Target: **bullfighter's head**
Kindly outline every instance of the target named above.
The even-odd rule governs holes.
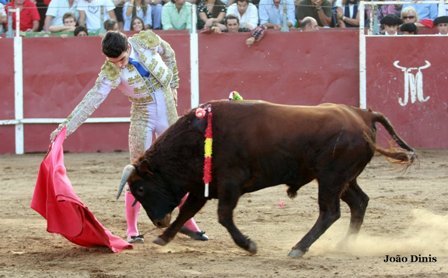
[[[182,196],[178,197],[172,192],[170,192],[169,187],[164,184],[162,177],[153,173],[150,169],[146,160],[140,160],[136,165],[127,165],[124,169],[117,196],[118,199],[127,181],[131,192],[137,201],[141,203],[147,214],[155,226],[162,228],[167,227],[170,223],[172,210],[179,205]]]

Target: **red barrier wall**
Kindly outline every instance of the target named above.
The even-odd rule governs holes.
[[[368,106],[375,110],[379,110],[388,116],[398,132],[409,144],[416,147],[435,148],[448,148],[448,96],[447,92],[448,84],[448,74],[447,70],[448,60],[448,38],[435,36],[433,37],[406,37],[392,38],[388,37],[368,38],[367,43],[367,100]],[[398,65],[407,68],[414,68],[409,71],[414,78],[418,78],[418,68],[426,65],[426,60],[431,66],[420,70],[423,83],[423,97],[428,101],[416,101],[412,103],[410,99],[406,105],[400,105],[399,100],[404,101],[405,78],[402,70],[394,66],[394,61],[399,61]],[[386,141],[383,136],[382,142]]]
[[[244,44],[247,34],[199,34],[200,103],[215,99],[226,98],[230,91],[237,90],[246,98],[293,104],[318,104],[324,102],[332,102],[359,105],[359,75],[358,32],[338,30],[309,33],[293,32],[288,33],[268,32],[261,42],[250,48]],[[81,38],[28,38],[23,40],[24,72],[25,117],[52,117],[65,118],[93,84],[104,59],[100,51],[100,38],[96,37]],[[436,106],[426,107],[430,102],[422,103],[416,111],[405,108],[398,110],[393,101],[376,98],[382,94],[389,94],[390,90],[401,92],[403,73],[388,64],[399,53],[401,60],[406,61],[417,55],[421,55],[443,53],[441,45],[436,51],[421,40],[412,44],[408,43],[409,38],[393,38],[397,40],[405,40],[398,49],[396,42],[385,43],[383,38],[371,38],[368,42],[368,105],[384,113],[389,117],[405,139],[416,147],[448,147],[448,135],[444,124],[444,130],[427,127],[424,131],[433,133],[435,138],[431,140],[419,132],[414,122],[402,121],[410,116],[423,119],[417,127],[429,124],[440,125],[447,112],[441,108],[447,99],[439,93],[430,96]],[[64,143],[65,150],[73,152],[85,152],[127,150],[127,134],[128,124],[84,124]],[[176,52],[181,80],[179,92],[179,113],[183,114],[190,108],[190,86],[189,35],[184,32],[161,32],[162,37],[170,43]],[[0,119],[13,119],[14,113],[12,39],[1,39],[0,44],[3,53],[7,53],[0,69]],[[29,124],[25,126],[25,152],[41,152],[47,149],[49,142],[49,134],[57,126],[52,124],[43,125]],[[129,117],[129,102],[119,91],[113,92],[93,116],[98,117],[112,116],[117,117]],[[440,79],[447,76],[435,73],[441,71],[440,64],[435,63],[424,72],[425,92],[434,91],[441,92]],[[0,153],[14,153],[14,126],[0,126]],[[419,49],[414,52],[408,48]],[[447,61],[441,60],[445,66]]]

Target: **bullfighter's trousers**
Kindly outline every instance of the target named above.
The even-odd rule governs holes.
[[[165,102],[165,97],[161,88],[153,92],[153,102],[133,102],[131,108],[129,138],[129,147],[131,163],[135,162],[152,144],[153,136],[158,136],[164,132],[169,126],[167,109]],[[133,207],[134,199],[128,188],[126,192],[125,201],[126,210],[127,232],[128,237],[139,235],[137,224],[138,214],[141,207],[141,203],[137,203]],[[195,232],[200,231],[200,230],[193,218],[184,223],[187,228]],[[183,201],[186,199],[184,196]]]

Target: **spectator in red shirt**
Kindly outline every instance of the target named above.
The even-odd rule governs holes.
[[[6,12],[10,9],[20,8],[20,31],[26,31],[24,32],[33,31],[38,31],[39,26],[40,16],[36,4],[29,0],[13,0],[5,6]],[[16,16],[14,12],[12,15],[12,28],[15,29],[16,23]]]

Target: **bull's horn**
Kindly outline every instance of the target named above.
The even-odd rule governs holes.
[[[117,197],[116,195],[116,200],[118,200],[128,179],[131,174],[135,171],[135,166],[128,164],[130,165],[128,165],[124,167],[120,183],[118,190]]]

